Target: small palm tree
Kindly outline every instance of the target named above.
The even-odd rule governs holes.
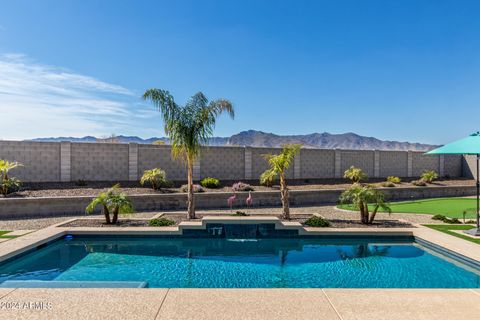
[[[358,183],[367,179],[368,179],[368,176],[362,169],[352,166],[344,172],[344,178],[350,179],[353,183]]]
[[[145,170],[140,180],[140,183],[142,186],[146,184],[150,184],[154,190],[158,190],[164,185],[167,183],[166,175],[165,171],[164,171],[159,168],[155,168],[150,170]]]
[[[279,175],[281,198],[283,211],[282,218],[288,220],[290,219],[289,202],[289,191],[287,187],[285,174],[287,170],[293,162],[294,158],[298,153],[300,151],[301,145],[297,144],[287,144],[282,146],[282,152],[277,155],[269,154],[263,155],[268,162],[270,169],[268,169],[261,175],[260,180],[261,184],[265,184],[276,179]]]
[[[14,169],[18,167],[23,166],[20,162],[11,162],[7,160],[0,159],[0,193],[6,196],[10,193],[17,191],[21,187],[21,182],[18,178],[10,177],[9,174],[10,170]]]
[[[341,194],[340,199],[339,198],[340,203],[353,204],[355,208],[360,211],[360,217],[361,223],[366,224],[372,224],[374,220],[378,210],[381,208],[391,214],[391,209],[388,204],[384,200],[384,193],[381,191],[373,188],[372,186],[355,183]],[[370,213],[369,209],[369,205],[373,205],[373,211]]]
[[[232,103],[225,99],[220,99],[209,102],[203,93],[199,92],[190,98],[184,106],[180,106],[175,102],[173,97],[168,91],[159,89],[149,89],[143,94],[143,99],[151,101],[161,113],[164,123],[164,130],[168,137],[172,146],[172,156],[175,158],[180,158],[186,161],[188,171],[187,182],[188,201],[187,199],[188,215],[189,219],[195,219],[193,180],[193,165],[200,153],[201,146],[207,144],[213,133],[217,118],[221,113],[226,112],[234,119],[234,109]]]
[[[8,175],[9,171],[18,167],[23,166],[21,163],[17,162],[11,162],[7,160],[0,159],[0,175],[3,180],[8,180]]]
[[[105,217],[106,224],[116,224],[118,220],[118,214],[127,214],[133,212],[133,206],[131,200],[123,193],[118,192],[119,185],[117,184],[108,190],[108,191],[100,193],[97,197],[93,199],[89,205],[87,206],[86,211],[89,214],[93,213],[96,207],[99,205],[102,207],[101,210]],[[113,215],[111,219],[111,214]]]

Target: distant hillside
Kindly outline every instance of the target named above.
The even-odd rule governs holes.
[[[210,145],[215,146],[242,146],[265,147],[279,147],[283,144],[288,143],[297,143],[301,144],[306,148],[337,149],[370,150],[404,150],[423,151],[432,149],[437,146],[426,144],[405,142],[380,140],[372,137],[361,136],[354,133],[335,134],[325,133],[315,133],[304,135],[277,135],[254,130],[250,130],[241,132],[230,137],[215,137],[211,139]],[[155,137],[147,139],[143,139],[136,136],[124,136],[120,135],[113,138],[108,138],[98,139],[92,136],[87,136],[82,138],[68,137],[61,137],[41,138],[31,139],[34,141],[60,141],[85,142],[108,141],[114,138],[114,142],[123,143],[128,143],[133,142],[143,144],[150,144],[155,141],[160,140],[168,142],[168,138],[159,138]]]

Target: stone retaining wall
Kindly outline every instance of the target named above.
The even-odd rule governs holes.
[[[12,198],[0,199],[0,218],[44,216],[55,216],[79,214],[85,214],[85,208],[93,197],[79,197],[24,198]],[[445,187],[419,187],[397,188],[383,188],[388,201],[444,197],[470,196],[475,194],[475,186],[447,186]],[[135,211],[144,211],[182,210],[186,208],[186,193],[162,194],[134,195],[130,196],[134,203]],[[290,202],[292,206],[304,206],[334,204],[343,190],[337,189],[333,190],[290,190]],[[216,192],[210,193],[200,193],[195,195],[196,208],[201,209],[227,208],[227,199],[232,193]],[[252,193],[255,207],[281,207],[280,195],[278,191],[261,191]],[[249,193],[237,193],[237,209],[245,209],[244,202]]]

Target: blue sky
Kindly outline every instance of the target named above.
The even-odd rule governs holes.
[[[0,130],[0,139],[21,139],[42,136],[129,134],[145,137],[163,135],[161,119],[151,106],[141,101],[139,97],[145,89],[152,87],[168,89],[180,104],[195,92],[202,91],[210,98],[226,97],[236,105],[236,120],[219,119],[215,135],[226,136],[249,128],[280,134],[301,134],[326,131],[333,133],[353,132],[385,139],[443,144],[480,129],[480,18],[480,1],[405,0],[257,1],[122,1],[90,0],[0,1],[0,110],[3,118]]]

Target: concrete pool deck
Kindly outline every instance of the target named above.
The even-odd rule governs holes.
[[[0,289],[0,318],[5,319],[156,319],[306,319],[344,320],[357,319],[361,320],[408,319],[424,320],[455,319],[476,319],[480,311],[480,290],[468,289]]]
[[[11,319],[343,319],[474,319],[480,314],[480,289],[174,289],[117,289],[42,289],[0,289],[0,318]],[[67,234],[178,234],[178,227],[66,228],[51,226],[2,243],[0,243],[0,261],[4,260]],[[304,233],[314,235],[341,234],[345,235],[372,234],[410,235],[476,261],[480,263],[480,247],[476,244],[418,225],[413,228],[374,228],[342,229],[304,228]],[[253,218],[228,218],[245,223]],[[292,228],[298,226],[287,223],[284,227]],[[265,216],[257,220],[266,221]],[[195,227],[203,227],[200,222]]]

